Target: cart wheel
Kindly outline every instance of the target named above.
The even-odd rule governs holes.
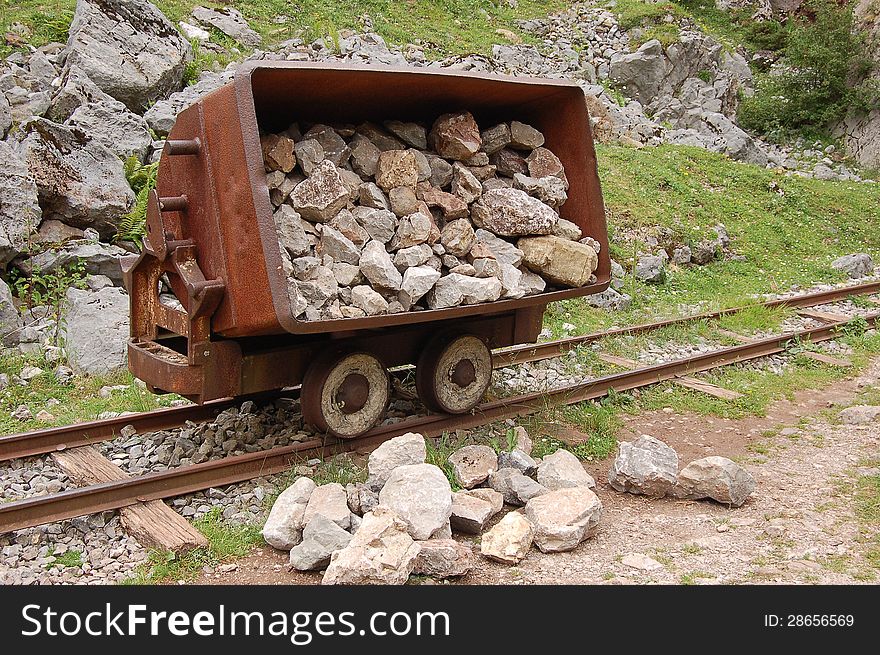
[[[483,340],[473,335],[452,334],[441,336],[431,341],[420,356],[416,371],[416,385],[420,397],[429,409],[454,414],[466,413],[475,407],[483,397],[490,383],[493,369],[491,351]]]
[[[387,372],[383,364],[374,356],[366,352],[336,354],[319,358],[309,368],[303,380],[301,390],[301,406],[304,420],[320,430],[341,438],[354,438],[372,428],[384,416],[390,397],[390,386]]]

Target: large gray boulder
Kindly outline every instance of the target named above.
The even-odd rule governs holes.
[[[317,486],[310,478],[300,477],[279,495],[272,507],[262,530],[262,535],[266,542],[276,548],[283,550],[289,550],[301,542],[302,538],[304,513],[310,496]]]
[[[525,516],[535,527],[535,543],[542,552],[559,552],[571,550],[596,532],[602,511],[602,505],[596,494],[586,487],[571,487],[550,492],[532,499],[526,505],[524,511]]]
[[[430,464],[415,464],[398,467],[394,469],[379,494],[379,505],[387,507],[408,524],[410,535],[417,540],[426,540],[446,526],[450,518],[452,510],[452,492],[449,482],[443,473],[437,466]]]
[[[67,120],[66,124],[85,133],[103,145],[121,159],[126,159],[132,156],[143,162],[152,146],[152,137],[144,119],[128,110],[121,102],[111,100],[107,102],[91,102],[79,106]]]
[[[66,66],[79,66],[98,87],[136,112],[141,112],[153,102],[180,88],[186,67],[192,58],[192,51],[189,43],[154,5],[144,0],[78,0],[75,13],[69,30]]]
[[[678,481],[671,493],[676,497],[696,500],[708,498],[737,507],[741,506],[754,491],[756,486],[756,481],[744,468],[727,458],[719,456],[711,456],[696,460],[687,465],[678,475]]]
[[[251,28],[242,14],[232,7],[224,7],[220,9],[212,9],[196,6],[191,14],[200,23],[208,27],[214,28],[245,46],[255,47],[261,44],[261,36]]]
[[[472,549],[469,545],[458,542],[452,539],[434,539],[420,542],[420,551],[413,570],[413,574],[428,576],[440,579],[464,576],[473,568],[474,558]]]
[[[4,139],[12,123],[12,117],[10,105],[4,94],[0,94],[0,139]]]
[[[219,73],[205,71],[196,83],[172,94],[166,99],[158,101],[145,112],[144,117],[150,127],[160,136],[166,136],[172,129],[178,113],[228,82],[232,79],[234,71],[226,71]]]
[[[348,497],[344,487],[338,483],[330,483],[316,487],[310,495],[303,516],[303,526],[307,527],[316,516],[322,516],[346,530],[350,527],[351,515],[348,505]]]
[[[537,473],[537,481],[551,491],[567,488],[580,487],[595,488],[595,482],[591,475],[586,471],[578,458],[567,450],[559,449],[555,453],[545,456],[538,466]]]
[[[425,438],[420,434],[410,432],[384,442],[370,453],[367,464],[368,476],[367,484],[373,489],[378,491],[382,488],[394,469],[406,465],[421,464],[425,462],[426,454],[426,447]]]
[[[37,198],[37,188],[29,172],[26,164],[6,141],[0,141],[0,267],[4,267],[24,250],[29,235],[36,230],[41,220],[42,214]]]
[[[6,346],[16,346],[19,340],[19,331],[22,325],[21,319],[14,304],[14,300],[10,289],[4,280],[0,279],[0,343]]]
[[[63,329],[64,342],[69,364],[76,372],[94,375],[106,374],[124,368],[127,360],[127,344],[129,336],[129,300],[124,290],[117,287],[105,287],[95,292],[72,288],[67,291]]]
[[[333,553],[346,547],[352,541],[352,535],[332,521],[321,515],[317,515],[308,524],[302,532],[302,542],[290,549],[289,560],[291,567],[299,571],[306,571],[322,569],[328,565]]]
[[[36,118],[22,125],[23,137],[19,149],[36,184],[44,217],[82,228],[93,227],[104,237],[113,236],[118,221],[133,207],[135,197],[125,177],[122,162],[111,150],[79,129],[58,124],[42,118]]]
[[[347,547],[334,552],[321,584],[405,584],[413,569],[421,547],[408,535],[407,524],[390,509],[380,506],[364,516],[361,524]]]
[[[68,240],[60,247],[52,247],[24,261],[20,265],[21,270],[29,275],[37,269],[45,273],[57,272],[62,269],[67,269],[80,262],[84,264],[85,273],[106,276],[117,286],[122,286],[123,282],[120,264],[120,258],[128,253],[123,249],[117,246],[87,239]]]
[[[678,473],[678,455],[673,449],[661,441],[648,435],[643,435],[634,442],[620,442],[618,455],[609,471],[608,478],[609,483],[615,490],[656,497],[663,497],[672,489],[676,482]]]
[[[114,102],[114,99],[97,86],[80,67],[74,65],[66,67],[60,80],[60,85],[52,97],[50,108],[47,113],[46,117],[55,122],[62,123],[66,121],[77,108],[85,104]]]
[[[872,274],[874,269],[874,263],[870,255],[863,253],[854,253],[837,258],[832,263],[832,268],[842,272],[852,279],[857,279]]]
[[[649,103],[660,93],[665,79],[671,68],[670,63],[665,56],[662,44],[656,39],[652,39],[646,42],[633,53],[617,53],[612,56],[610,62],[610,79],[622,87],[627,94],[644,105]]]
[[[448,462],[451,466],[457,482],[465,489],[470,489],[484,482],[492,472],[498,469],[498,457],[492,448],[482,445],[470,445],[459,449],[449,456]]]
[[[503,468],[489,476],[489,486],[503,496],[505,503],[516,506],[524,506],[529,500],[548,492],[547,488],[523,474],[518,470],[511,468]]]

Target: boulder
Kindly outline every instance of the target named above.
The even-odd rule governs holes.
[[[272,507],[262,530],[262,535],[266,542],[272,546],[281,550],[289,550],[301,542],[302,536],[304,512],[310,496],[316,487],[315,483],[308,477],[300,477],[279,495]]]
[[[231,80],[234,73],[233,69],[218,73],[207,71],[203,72],[195,84],[188,86],[164,99],[157,102],[145,112],[144,117],[150,127],[161,137],[166,136],[173,127],[177,114],[184,109]]]
[[[351,212],[360,225],[362,225],[370,237],[381,244],[387,244],[395,235],[398,221],[396,216],[390,210],[363,206],[357,206]]]
[[[8,142],[0,141],[0,189],[2,189],[2,200],[0,200],[0,267],[4,267],[25,249],[29,235],[35,231],[40,223],[42,214],[38,201],[38,189],[29,173],[25,160],[21,159]]]
[[[65,305],[65,320],[62,329],[68,362],[75,372],[92,375],[103,375],[123,369],[127,361],[127,346],[129,335],[129,299],[124,290],[117,287],[105,287],[95,292],[73,288],[67,290]]]
[[[651,39],[643,44],[635,53],[617,53],[612,56],[610,62],[610,78],[624,89],[627,94],[644,105],[648,104],[658,95],[671,68],[671,64],[665,57],[663,47],[659,40]]]
[[[548,149],[543,147],[538,147],[531,152],[525,159],[528,168],[529,176],[533,178],[540,179],[547,177],[552,177],[557,178],[563,182],[565,191],[568,189],[568,183],[562,163],[556,155]]]
[[[299,183],[294,189],[290,196],[293,207],[304,219],[314,222],[325,222],[335,217],[340,210],[344,208],[349,200],[349,192],[339,171],[332,161],[322,160],[315,168],[307,179]]]
[[[470,489],[484,482],[494,472],[498,469],[498,458],[494,450],[488,446],[478,445],[469,445],[459,449],[449,456],[448,460],[456,480],[464,489]]]
[[[880,406],[862,405],[858,405],[846,408],[840,412],[839,417],[842,423],[850,425],[870,425],[876,422],[880,414]]]
[[[465,492],[457,492],[453,496],[452,512],[450,518],[451,528],[456,531],[471,534],[480,534],[488,521],[501,509],[500,504],[497,508],[489,501]],[[503,497],[500,503],[503,504]]]
[[[460,543],[452,539],[434,539],[426,541],[419,542],[420,550],[413,570],[413,574],[442,579],[464,576],[473,568],[474,560],[472,548],[465,544]]]
[[[481,540],[481,554],[490,559],[509,564],[517,564],[526,557],[533,542],[535,534],[535,529],[531,522],[519,512],[511,512],[506,515],[490,530],[484,534]]]
[[[261,42],[261,36],[251,28],[242,14],[234,8],[226,6],[220,9],[213,9],[197,6],[192,10],[192,15],[195,20],[204,25],[216,29],[243,45],[251,48],[259,46]]]
[[[556,209],[566,202],[567,196],[565,185],[559,178],[551,177],[536,178],[517,173],[514,175],[513,188],[521,190],[552,208]],[[581,235],[579,228],[572,223],[559,218],[552,234],[577,241]],[[574,226],[578,232],[571,231],[569,226]]]
[[[489,476],[488,481],[491,488],[501,494],[508,505],[522,506],[535,497],[542,495],[548,491],[544,486],[526,476],[516,469],[506,468],[497,471]]]
[[[591,475],[584,470],[583,466],[576,456],[564,449],[559,449],[555,453],[545,456],[538,466],[537,479],[540,484],[553,491],[566,488],[579,487],[595,488],[595,482]]]
[[[530,269],[544,278],[557,284],[572,287],[579,287],[587,285],[598,265],[598,256],[591,246],[554,236],[541,236],[537,237],[525,237],[518,240],[517,246],[523,253],[523,262]]]
[[[452,193],[468,205],[481,196],[483,190],[481,182],[477,178],[468,168],[459,162],[455,162],[453,166],[453,178],[451,188]]]
[[[643,255],[638,258],[635,270],[635,274],[636,278],[649,284],[660,284],[665,280],[666,276],[665,265],[666,259],[659,255]]]
[[[79,129],[57,124],[42,118],[36,118],[22,125],[23,140],[20,145],[20,152],[36,185],[44,217],[82,228],[94,227],[105,239],[112,236],[120,219],[130,210],[134,203],[134,195],[126,180],[121,160],[105,146]]]
[[[85,239],[68,240],[60,246],[50,248],[22,262],[20,266],[21,270],[28,275],[37,269],[44,273],[58,272],[63,269],[68,269],[75,264],[82,263],[87,274],[107,276],[117,286],[122,286],[123,282],[119,259],[129,253],[118,246]]]
[[[76,66],[82,69],[97,86],[135,112],[141,112],[153,102],[180,88],[186,67],[192,58],[192,51],[189,43],[154,5],[144,0],[78,0],[70,28],[66,52],[66,67]]]
[[[717,456],[710,456],[693,461],[679,472],[676,485],[670,493],[678,498],[695,499],[709,498],[739,508],[754,491],[756,486],[755,479],[743,468],[728,458]]]
[[[321,230],[321,237],[316,248],[316,253],[319,257],[325,255],[332,257],[334,262],[340,262],[355,265],[359,264],[360,256],[360,248],[344,235],[326,223]]]
[[[421,547],[408,535],[407,524],[388,508],[379,506],[364,516],[361,524],[347,547],[334,552],[321,584],[405,584],[413,569]]]
[[[323,569],[329,564],[333,553],[343,549],[352,541],[352,534],[341,528],[334,522],[321,515],[316,515],[302,531],[302,542],[290,549],[289,562],[291,567],[299,571],[307,571]]]
[[[425,462],[426,454],[426,445],[424,437],[420,434],[410,432],[386,441],[370,453],[367,464],[368,476],[367,484],[374,490],[380,490],[391,474],[393,470],[401,466],[421,464]]]
[[[0,140],[4,139],[12,123],[12,114],[10,105],[4,94],[0,94]]]
[[[111,100],[106,102],[91,102],[80,105],[72,114],[66,122],[68,126],[80,130],[104,146],[118,157],[124,159],[133,156],[143,162],[152,146],[152,137],[146,122],[143,118],[129,111],[121,102]]]
[[[409,526],[409,533],[414,539],[421,540],[430,538],[434,533],[443,528],[451,516],[452,502],[452,494],[449,482],[441,470],[434,465],[425,463],[400,466],[393,470],[379,493],[380,506],[388,507]]]
[[[17,345],[19,341],[19,331],[22,326],[22,321],[15,306],[11,290],[4,280],[0,279],[0,343],[8,347],[13,347]]]
[[[398,295],[398,299],[405,309],[409,309],[412,305],[416,303],[427,293],[432,289],[441,276],[440,272],[429,266],[415,266],[406,269],[403,275],[400,293]]]
[[[532,499],[526,504],[524,512],[526,517],[535,527],[535,543],[542,552],[559,552],[571,550],[596,532],[602,511],[602,505],[596,494],[586,487],[571,487],[556,490]]]
[[[849,278],[856,279],[873,274],[874,268],[874,264],[871,256],[865,253],[856,253],[843,256],[834,260],[831,265],[834,269],[846,273]]]
[[[672,489],[676,482],[678,473],[678,455],[673,449],[661,441],[648,435],[642,435],[634,442],[620,442],[619,453],[609,471],[608,478],[609,483],[615,490],[654,497],[663,497]]]
[[[429,143],[440,157],[463,161],[467,160],[480,150],[482,142],[479,129],[473,116],[470,112],[459,112],[457,113],[443,114],[435,120],[429,135]]]
[[[98,87],[80,67],[67,65],[60,79],[60,85],[52,97],[51,106],[46,115],[51,120],[60,123],[65,122],[80,106],[93,103],[100,104],[118,102]]]
[[[500,238],[485,229],[477,229],[475,232],[476,243],[484,245],[495,257],[500,262],[508,264],[514,267],[518,267],[522,263],[523,257],[523,252],[516,247],[510,242]]]
[[[333,522],[343,529],[348,529],[350,525],[350,518],[351,514],[348,505],[347,495],[344,487],[338,483],[329,483],[315,488],[309,496],[303,517],[303,526],[307,527],[314,516],[321,515]]]
[[[475,225],[497,235],[508,236],[543,235],[551,233],[559,217],[550,207],[519,189],[506,188],[487,190],[472,207],[472,218]]]

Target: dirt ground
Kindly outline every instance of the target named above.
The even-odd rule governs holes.
[[[861,556],[869,548],[854,513],[849,482],[867,471],[859,465],[880,455],[880,432],[876,426],[837,425],[829,408],[852,403],[861,387],[880,384],[880,358],[864,374],[835,384],[832,388],[800,392],[792,401],[776,402],[765,416],[734,420],[658,411],[630,417],[618,437],[623,441],[648,433],[676,448],[682,466],[698,457],[724,455],[744,465],[758,481],[755,493],[741,508],[731,508],[709,501],[654,500],[614,491],[605,481],[612,458],[586,467],[597,481],[597,491],[604,507],[599,533],[569,553],[542,554],[536,548],[516,567],[493,563],[477,555],[474,571],[453,584],[616,584],[871,583],[877,573]],[[236,562],[234,571],[201,575],[198,584],[318,584],[321,574],[305,575],[287,571],[286,554],[266,547]]]

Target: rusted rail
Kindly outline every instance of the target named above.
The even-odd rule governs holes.
[[[167,498],[285,471],[295,462],[314,456],[322,457],[369,446],[409,431],[418,431],[427,436],[438,436],[446,432],[480,426],[489,422],[538,412],[548,407],[566,405],[602,397],[613,391],[625,391],[705,370],[783,352],[792,340],[818,342],[834,338],[848,321],[840,321],[816,327],[766,338],[692,357],[606,376],[580,384],[498,400],[481,405],[470,415],[429,415],[374,429],[362,437],[344,440],[318,439],[256,453],[228,457],[196,465],[65,491],[57,494],[21,500],[0,505],[0,533],[107,510],[117,509],[137,503]],[[873,327],[880,318],[880,311],[864,318]]]

